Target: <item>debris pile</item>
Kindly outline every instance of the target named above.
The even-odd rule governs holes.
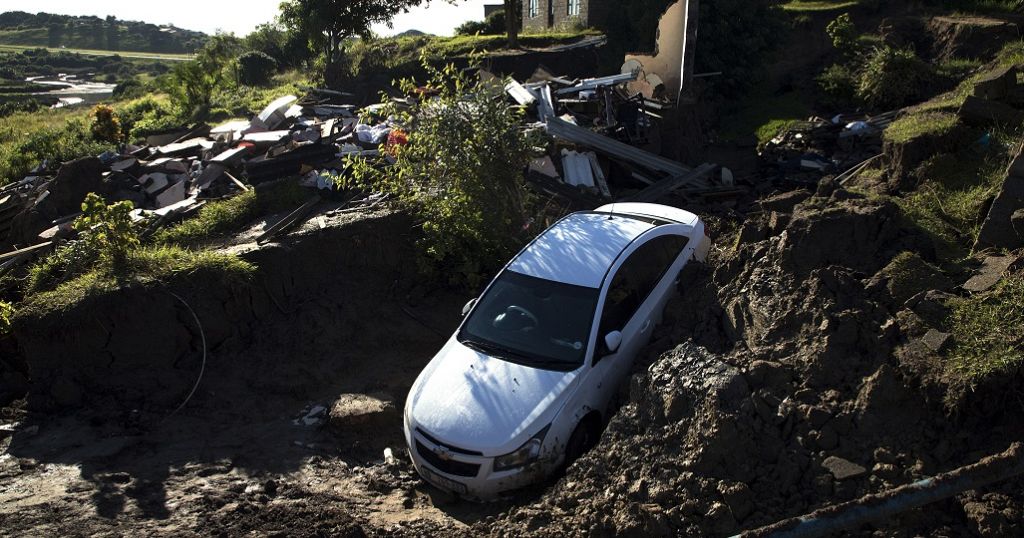
[[[648,97],[630,88],[643,71],[627,62],[624,73],[604,77],[572,80],[552,75],[540,67],[526,84],[512,80],[504,87],[510,100],[526,109],[529,127],[544,129],[553,141],[530,165],[526,178],[542,192],[567,198],[582,207],[592,207],[606,201],[658,201],[671,194],[688,197],[736,196],[747,191],[735,185],[729,172],[711,163],[692,168],[660,155],[661,123],[674,106],[670,101]]]
[[[838,115],[829,120],[816,117],[792,125],[766,144],[759,154],[768,171],[766,177],[793,185],[815,185],[825,176],[836,176],[856,170],[863,164],[875,158],[882,153],[882,132],[898,117],[898,112],[894,111],[871,117],[843,115]]]

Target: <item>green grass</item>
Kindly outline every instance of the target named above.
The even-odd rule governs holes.
[[[781,5],[783,10],[793,12],[822,12],[843,10],[852,8],[860,4],[860,0],[794,0]]]
[[[1024,283],[1024,279],[1019,274],[1005,279],[992,290],[966,298],[954,298],[948,302],[951,312],[947,322],[953,336],[953,346],[947,353],[946,370],[957,378],[970,384],[980,381],[987,377],[1012,373],[1024,362]]]
[[[53,289],[28,295],[18,310],[18,314],[37,318],[50,313],[67,311],[89,298],[108,293],[128,284],[140,284],[144,285],[172,281],[179,278],[186,278],[191,282],[244,282],[251,278],[256,267],[236,256],[208,251],[194,251],[175,246],[160,245],[141,247],[130,254],[125,267],[120,273],[115,273],[109,266],[102,264],[85,273],[60,284]]]
[[[752,135],[757,137],[759,144],[765,144],[795,122],[806,118],[811,114],[806,99],[795,93],[772,96],[756,95],[749,98],[734,112],[723,117],[720,126],[719,138],[725,141],[737,141]]]
[[[393,69],[410,64],[419,67],[421,53],[429,60],[434,62],[469,56],[473,53],[497,53],[507,48],[507,37],[503,35],[475,35],[450,37],[430,36],[410,36],[382,39],[357,41],[351,44],[347,52],[352,64],[353,75],[378,72]],[[589,35],[595,35],[599,32],[586,30],[579,32],[557,32],[520,35],[519,40],[521,48],[541,48],[555,45],[573,43]]]
[[[1011,145],[1017,138],[1017,133],[1005,131],[994,131],[988,151],[975,147],[967,147],[954,154],[936,156],[924,164],[919,170],[922,180],[917,190],[895,199],[905,217],[916,227],[932,238],[941,259],[955,261],[966,257],[980,230],[979,215],[983,206],[989,198],[998,192],[1005,178],[1005,172],[1011,158]]]
[[[66,48],[57,48],[36,46],[4,44],[0,46],[0,51],[17,52],[44,48],[53,53],[63,52],[88,56],[120,56],[126,58],[149,60],[178,61],[184,61],[192,59],[196,56],[191,54],[155,53],[128,51],[116,51],[92,49]]]
[[[198,215],[175,226],[159,231],[154,238],[157,243],[187,245],[234,231],[250,223],[262,215],[296,208],[310,197],[309,191],[299,186],[293,180],[285,180],[229,199],[208,204],[199,211]]]
[[[895,143],[905,143],[922,136],[931,135],[940,136],[949,132],[957,125],[958,118],[955,114],[938,111],[928,111],[908,114],[893,123],[884,131],[885,140]]]

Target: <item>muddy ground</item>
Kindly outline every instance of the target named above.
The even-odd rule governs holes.
[[[399,411],[413,379],[458,323],[463,294],[419,285],[405,262],[413,241],[407,217],[385,213],[308,225],[281,244],[258,248],[241,237],[224,246],[261,261],[262,290],[245,295],[247,328],[228,332],[211,320],[216,305],[188,295],[215,340],[203,368],[197,332],[186,311],[149,289],[148,307],[121,303],[91,305],[86,317],[106,326],[117,312],[143,313],[158,326],[140,337],[161,339],[160,326],[188,343],[167,371],[141,375],[112,354],[82,373],[87,356],[63,357],[78,366],[49,373],[81,386],[83,394],[72,408],[58,403],[65,391],[52,379],[32,390],[36,396],[4,410],[3,454],[0,458],[0,527],[5,535],[279,535],[283,536],[470,535],[728,535],[970,463],[1024,437],[1015,381],[964,395],[951,414],[949,388],[928,373],[928,354],[901,353],[916,341],[896,317],[905,309],[886,288],[884,267],[899,252],[920,247],[921,238],[895,225],[893,206],[842,190],[793,191],[759,202],[768,211],[749,218],[736,246],[716,247],[708,263],[689,270],[651,346],[638,361],[625,407],[612,421],[596,448],[559,478],[495,504],[461,502],[425,484],[413,471],[404,448]],[[1011,535],[1024,524],[1020,481],[966,494],[855,534]],[[366,418],[330,417],[329,407],[343,394],[371,395],[393,406]],[[22,338],[30,356],[88,333],[74,324],[67,332]],[[840,480],[830,466],[836,457],[860,470]],[[200,369],[205,369],[196,392],[177,413]],[[143,385],[145,392],[117,389],[124,383]]]

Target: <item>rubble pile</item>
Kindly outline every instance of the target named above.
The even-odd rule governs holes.
[[[329,90],[313,89],[302,99],[290,95],[279,98],[250,120],[231,121],[218,126],[198,125],[186,130],[148,137],[142,145],[127,144],[98,156],[84,158],[57,166],[48,162],[41,163],[29,176],[0,190],[0,242],[20,249],[4,255],[0,272],[25,261],[59,241],[75,236],[72,224],[80,214],[80,204],[88,192],[100,193],[108,202],[127,200],[134,204],[133,219],[147,226],[145,236],[190,214],[209,202],[249,191],[261,183],[287,177],[299,177],[302,184],[316,191],[333,191],[336,187],[332,178],[344,165],[344,158],[353,155],[383,159],[379,147],[388,144],[392,128],[385,118],[373,125],[362,124],[357,114],[365,112],[343,102],[347,95]]]
[[[882,153],[882,134],[886,127],[898,117],[898,112],[894,111],[870,117],[850,115],[838,115],[829,120],[815,117],[802,122],[796,122],[766,144],[759,154],[766,169],[766,176],[777,182],[800,185],[815,185],[825,176],[835,176],[852,170]]]

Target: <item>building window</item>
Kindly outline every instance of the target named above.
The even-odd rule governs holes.
[[[580,15],[581,9],[581,0],[568,0],[568,16],[576,16]]]
[[[539,14],[539,0],[529,0],[528,9],[528,16],[531,18],[537,17]]]

